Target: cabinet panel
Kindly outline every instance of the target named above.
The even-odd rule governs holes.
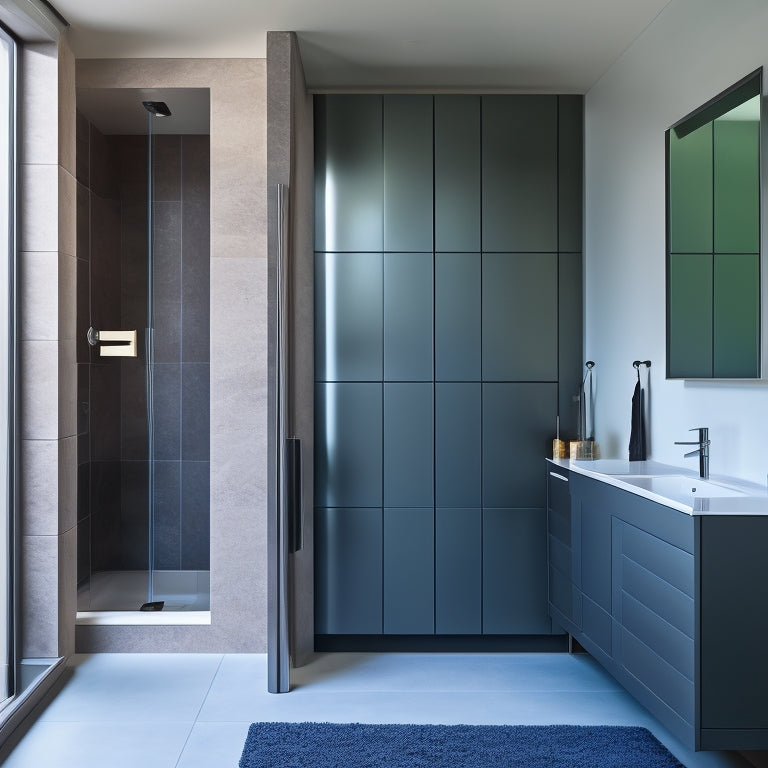
[[[321,509],[316,509],[314,534],[315,538],[315,631],[319,634],[381,634],[382,628],[382,509]]]
[[[384,189],[382,151],[382,97],[374,95],[343,95],[315,96],[315,251],[381,251],[383,247],[383,215]]]
[[[435,411],[435,482],[436,504],[440,507],[481,507],[481,385],[477,383],[438,383],[435,387],[436,406]]]
[[[384,380],[389,381],[433,381],[432,353],[433,349],[433,260],[431,254],[403,253],[386,253],[384,257]]]
[[[558,224],[558,250],[562,252],[582,252],[582,217],[583,209],[582,200],[583,178],[583,109],[584,97],[580,95],[560,95],[558,99]]]
[[[433,205],[433,105],[431,96],[415,95],[392,95],[383,97],[384,206],[384,251],[432,251]]]
[[[480,251],[480,173],[481,169],[480,126],[480,97],[469,95],[439,95],[434,98],[435,126],[435,250],[440,251]]]
[[[694,559],[693,555],[631,525],[622,522],[621,553],[623,557],[641,566],[665,581],[691,598],[694,598]],[[653,501],[644,503],[652,505]]]
[[[384,391],[384,506],[424,507],[433,505],[433,447],[434,443],[433,420],[433,384],[409,383],[385,383]]]
[[[558,467],[554,470],[549,470],[547,479],[548,485],[548,495],[547,500],[549,512],[549,532],[570,549],[572,538],[571,532],[572,524],[570,486],[568,476],[568,471]]]
[[[383,362],[383,262],[381,254],[362,254],[318,253],[315,257],[315,377],[317,381],[381,381]]]
[[[558,321],[557,312],[558,292],[557,255],[552,253],[542,254],[485,254],[483,255],[482,366],[484,380],[509,381],[556,381],[558,377]]]
[[[670,225],[669,244],[671,253],[712,253],[713,247],[712,123],[708,123],[682,138],[678,138],[674,130],[669,130],[669,218]]]
[[[557,101],[555,96],[534,95],[511,98],[500,96],[482,96],[482,129],[483,151],[482,174],[482,234],[484,251],[557,251]]]
[[[382,385],[370,383],[328,383],[315,385],[315,500],[321,506],[346,507],[355,506],[382,507]]]
[[[434,509],[392,509],[384,508],[384,574],[383,578],[384,634],[433,634],[434,627]]]
[[[604,611],[611,612],[611,514],[598,503],[582,498],[579,508],[580,512],[580,544],[581,580],[580,584],[582,592]]]
[[[435,380],[440,381],[479,381],[481,374],[481,258],[479,253],[437,253],[435,257]]]
[[[549,568],[549,602],[564,616],[571,621],[573,621],[573,586],[570,578],[554,567]]]
[[[685,720],[692,725],[695,703],[695,694],[694,683],[683,675],[625,629],[621,629],[621,657],[618,661],[627,671],[653,692],[656,696]]]
[[[752,378],[759,376],[759,320],[760,314],[759,301],[760,281],[759,254],[714,254],[714,354],[713,365],[715,377]]]
[[[621,614],[620,619],[622,626],[678,671],[690,680],[694,680],[694,643],[692,639],[669,624],[654,612],[638,601],[624,593],[622,597]]]
[[[701,602],[701,667],[701,728],[762,729],[760,750],[766,748],[766,724],[768,720],[768,701],[765,694],[768,665],[765,649],[765,639],[768,632],[768,560],[765,555],[765,543],[768,538],[768,516],[737,516],[710,517],[702,516],[701,521],[701,578],[699,595]],[[726,748],[739,748],[746,742],[737,735]]]
[[[552,629],[547,609],[546,514],[544,509],[485,509],[483,511],[483,633],[488,634],[550,634]]]
[[[582,271],[582,255],[578,253],[561,253],[558,257],[558,366],[560,427],[561,435],[574,436],[578,435],[577,412],[573,400],[585,373],[584,364],[582,326],[581,320],[583,316]]]
[[[691,254],[671,253],[669,257],[668,314],[668,378],[682,378],[711,377],[713,368],[713,308],[711,298],[713,294],[713,258],[711,254]]]
[[[542,474],[541,457],[551,450],[552,429],[556,419],[557,384],[519,383],[513,384],[489,383],[483,385],[483,434],[483,506],[488,507],[546,507],[546,486]]]
[[[585,636],[594,643],[606,654],[610,657],[612,653],[612,622],[610,614],[585,595],[582,595],[582,630]]]
[[[552,511],[549,512],[550,532],[548,539],[549,553],[549,561],[551,565],[562,573],[570,580],[572,571],[572,550],[552,533],[551,524],[553,517]]]
[[[690,638],[694,638],[694,599],[655,574],[627,558],[619,557],[618,587],[621,591],[646,605],[665,621],[685,634]]]
[[[436,513],[435,546],[435,629],[438,634],[480,634],[482,630],[482,616],[481,611],[483,554],[482,527],[482,513],[480,509],[437,508]]]

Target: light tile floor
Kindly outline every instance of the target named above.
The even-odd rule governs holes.
[[[266,692],[266,656],[258,655],[105,654],[77,656],[71,661],[73,676],[31,727],[3,765],[7,768],[71,768],[236,768],[249,724],[255,721],[310,721],[469,724],[598,724],[637,725],[649,728],[688,768],[745,768],[749,764],[736,754],[688,751],[586,654],[341,654],[319,655],[313,663],[294,672],[295,687],[290,694],[272,695]]]

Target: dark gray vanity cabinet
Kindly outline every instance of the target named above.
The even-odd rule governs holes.
[[[768,749],[768,703],[765,696],[768,674],[764,642],[768,629],[768,567],[763,551],[768,537],[768,516],[689,515],[553,464],[548,464],[548,524],[549,610],[553,621],[564,628],[677,737],[695,749]]]

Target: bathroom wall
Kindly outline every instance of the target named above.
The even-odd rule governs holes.
[[[653,459],[696,470],[696,459],[684,459],[674,440],[690,440],[687,430],[701,425],[711,428],[711,474],[737,476],[765,484],[768,471],[768,383],[665,381],[665,130],[676,121],[758,67],[767,65],[768,7],[763,0],[673,0],[585,97],[585,357],[596,361],[596,434],[604,457],[627,457],[630,428],[630,401],[636,376],[631,361],[650,358],[650,454]],[[767,335],[768,304],[763,300],[763,336]],[[768,253],[764,225],[762,251]],[[763,223],[768,220],[763,194]],[[763,171],[763,190],[768,181]]]
[[[267,311],[266,218],[266,69],[264,60],[121,59],[77,61],[77,86],[95,88],[210,88],[211,106],[210,165],[210,318],[211,340],[210,377],[210,519],[211,624],[203,626],[77,626],[76,642],[79,652],[128,651],[262,652],[266,650],[266,507]]]
[[[19,468],[21,532],[20,557],[21,653],[22,657],[59,657],[74,651],[74,635],[76,566],[77,388],[75,357],[76,225],[75,110],[75,61],[64,36],[59,42],[27,44],[21,52],[21,123],[19,131],[20,170],[19,292],[20,422],[21,459]]]

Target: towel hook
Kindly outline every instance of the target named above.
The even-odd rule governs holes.
[[[637,370],[638,383],[640,380],[640,371],[639,373],[640,366],[645,366],[650,369],[651,365],[651,361],[649,360],[642,361],[638,360],[633,361],[633,367]]]

